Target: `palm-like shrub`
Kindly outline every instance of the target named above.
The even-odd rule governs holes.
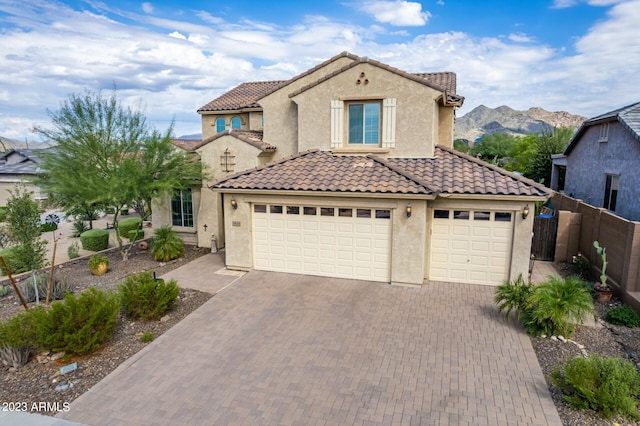
[[[571,337],[575,329],[575,324],[582,323],[586,315],[594,313],[593,301],[590,293],[581,279],[575,276],[564,279],[556,275],[552,275],[543,283],[535,287],[529,299],[531,308],[523,319],[524,327],[532,334],[557,334]]]
[[[153,242],[151,246],[151,252],[153,255],[155,260],[165,262],[180,257],[184,252],[184,244],[182,240],[170,226],[163,226],[156,229],[154,232]]]
[[[513,282],[505,281],[501,286],[497,287],[494,299],[500,313],[504,313],[506,318],[509,319],[511,312],[514,312],[516,320],[520,321],[522,316],[527,308],[528,300],[534,288],[532,284],[526,283],[521,274]]]

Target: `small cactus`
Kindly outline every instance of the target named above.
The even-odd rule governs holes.
[[[607,287],[607,277],[606,273],[607,263],[606,248],[600,246],[598,241],[594,241],[593,246],[595,247],[597,254],[601,257],[602,261],[602,266],[600,278],[602,288],[603,287]]]

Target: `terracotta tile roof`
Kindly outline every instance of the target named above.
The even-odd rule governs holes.
[[[329,152],[311,150],[264,166],[239,173],[225,178],[210,185],[210,188],[297,191],[337,192],[346,193],[433,194],[433,190],[386,166],[374,158],[362,156],[337,156]]]
[[[198,113],[205,112],[236,110],[250,108],[261,108],[255,101],[283,84],[287,81],[262,81],[260,82],[245,82],[225,93],[197,110]]]
[[[448,148],[436,146],[434,158],[406,159],[388,159],[389,163],[407,171],[440,189],[440,193],[447,194],[507,195],[522,196],[545,196],[549,194],[550,190],[533,181],[482,161],[474,157],[469,156]]]
[[[242,172],[225,178],[210,185],[211,188],[228,189],[275,190],[362,193],[411,194],[437,195],[442,193],[449,194],[505,195],[510,196],[546,196],[549,192],[541,185],[471,157],[446,148],[436,147],[435,158],[405,159],[383,159],[373,155],[363,156],[338,156],[331,153],[314,150],[254,169]]]
[[[276,150],[276,146],[263,141],[263,131],[253,131],[233,129],[234,130],[226,130],[203,140],[189,140],[173,139],[172,142],[175,145],[188,151],[194,151],[203,146],[226,135],[229,135],[257,148],[264,152]]]
[[[351,59],[352,63],[333,73],[303,88],[305,90],[335,75],[361,63],[365,62],[422,83],[446,93],[446,99],[448,103],[462,104],[464,98],[456,94],[456,74],[452,72],[408,73],[375,60],[357,56],[347,52],[343,52],[331,58],[288,80],[253,82],[245,82],[225,93],[197,110],[198,113],[207,112],[238,110],[249,108],[260,108],[258,101],[269,94],[296,81],[341,58],[345,57]],[[301,92],[296,90],[291,96]]]

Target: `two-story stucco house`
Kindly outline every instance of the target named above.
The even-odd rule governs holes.
[[[202,115],[203,141],[175,141],[178,146],[197,152],[213,179],[206,184],[163,201],[167,209],[154,209],[154,224],[173,223],[175,228],[202,246],[208,246],[214,233],[219,247],[225,246],[227,268],[243,270],[255,269],[416,285],[431,280],[495,285],[528,272],[534,203],[548,198],[546,190],[540,185],[453,150],[453,129],[456,110],[464,100],[456,92],[456,76],[452,73],[408,73],[368,58],[342,53],[289,80],[242,84],[197,110]]]
[[[582,200],[591,205],[604,208],[624,218],[635,221],[640,221],[640,147],[640,102],[588,119],[578,130],[563,153],[553,156],[552,189],[564,191],[569,196]]]

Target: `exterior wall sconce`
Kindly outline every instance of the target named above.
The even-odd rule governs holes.
[[[406,207],[406,214],[407,218],[411,217],[412,213],[412,208],[411,203],[408,203]]]
[[[528,204],[527,203],[523,209],[522,214],[522,218],[523,220],[527,218],[530,212],[530,208]]]
[[[237,200],[236,202],[235,197],[232,196],[230,202],[231,205],[233,209],[237,209],[238,207]]]

